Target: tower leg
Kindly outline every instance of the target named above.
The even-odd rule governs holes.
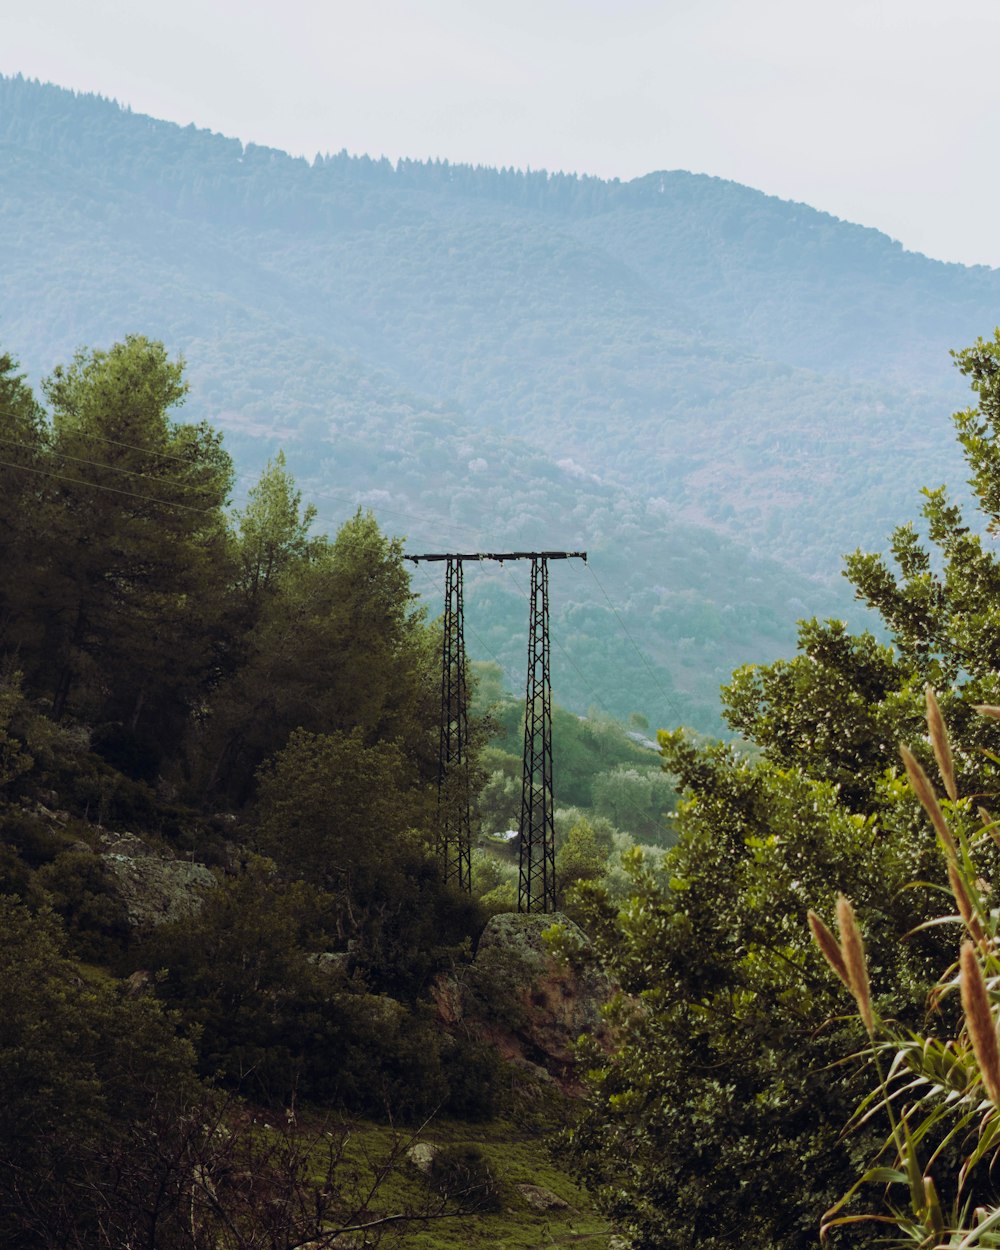
[[[468,749],[468,704],[464,636],[463,573],[461,559],[448,558],[447,562],[442,664],[438,789],[438,850],[446,882],[453,882],[466,891],[471,891],[471,837],[470,804],[471,800]]]
[[[533,557],[532,562],[521,812],[519,831],[520,835],[518,910],[522,912],[548,912],[556,910],[554,814],[552,782],[551,687],[550,679],[548,566],[546,557]]]

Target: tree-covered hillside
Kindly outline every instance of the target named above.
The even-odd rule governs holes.
[[[4,339],[36,381],[81,344],[108,344],[134,328],[186,354],[192,386],[187,411],[223,426],[240,471],[236,496],[280,445],[331,532],[360,503],[415,549],[496,549],[500,544],[589,550],[591,566],[553,579],[556,697],[580,710],[595,704],[622,715],[639,710],[655,724],[716,725],[716,688],[738,662],[770,660],[792,646],[794,617],[850,612],[850,591],[829,573],[842,551],[876,542],[924,484],[953,474],[955,457],[942,416],[958,392],[946,351],[994,320],[1000,277],[907,254],[883,235],[718,180],[676,172],[619,184],[584,178],[336,156],[306,160],[133,114],[113,103],[14,78],[0,80],[0,277]],[[515,689],[520,681],[526,610],[515,568],[469,578],[470,651],[502,662]],[[418,579],[435,608],[439,591]]]
[[[425,1244],[494,1244],[516,1222],[528,1246],[538,1231],[521,1185],[531,1157],[562,1193],[574,1188],[540,1157],[540,1133],[562,1121],[573,1070],[572,1041],[597,1022],[601,983],[573,980],[540,946],[549,916],[499,916],[516,905],[517,848],[498,838],[476,846],[468,892],[442,879],[438,801],[440,633],[412,592],[401,541],[384,536],[372,513],[358,510],[330,537],[313,532],[314,517],[280,455],[268,464],[238,509],[228,507],[234,466],[214,426],[175,419],[188,388],[181,363],[156,342],[135,334],[105,350],[82,350],[50,373],[37,396],[6,353],[0,353],[0,1215],[0,1244],[13,1250],[237,1250],[382,1244],[381,1233],[463,1220],[463,1233]],[[565,795],[557,829],[559,900],[575,908],[581,886],[603,879],[616,892],[637,834],[665,841],[675,794],[653,758],[613,722],[591,726],[558,708],[557,756],[567,759]],[[472,709],[468,720],[475,791],[489,777],[498,811],[521,758],[485,743],[493,723]],[[604,1240],[608,1232],[575,1189],[573,1219]],[[486,704],[504,692],[496,669],[477,689]],[[360,1115],[411,1129],[353,1128],[347,1120]],[[513,732],[524,709],[510,698],[499,719]],[[540,1010],[545,977],[561,1015]],[[511,1136],[517,1164],[498,1160]],[[532,1048],[520,1069],[503,1061]]]

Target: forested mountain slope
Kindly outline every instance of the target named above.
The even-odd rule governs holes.
[[[1000,273],[933,262],[907,252],[879,233],[712,178],[658,173],[625,185],[592,179],[336,156],[307,160],[132,114],[114,103],[16,79],[0,79],[0,339],[36,381],[80,345],[105,346],[128,332],[145,333],[186,354],[192,385],[187,417],[209,417],[224,428],[246,485],[278,446],[331,529],[360,502],[415,550],[528,546],[589,549],[591,568],[561,566],[553,577],[556,696],[569,705],[644,712],[654,722],[715,727],[715,689],[735,664],[788,652],[794,616],[850,612],[849,590],[832,577],[840,551],[879,544],[893,523],[911,513],[918,486],[961,478],[947,417],[963,396],[946,352],[993,328],[1000,305]],[[526,618],[524,571],[508,567],[467,577],[471,651],[502,660],[516,689],[521,679]],[[433,605],[440,589],[418,575]]]

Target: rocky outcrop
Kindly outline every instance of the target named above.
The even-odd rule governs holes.
[[[464,979],[440,978],[433,991],[440,1019],[452,1029],[461,1024],[496,1046],[508,1061],[544,1081],[554,1078],[568,1092],[575,1090],[574,1047],[584,1032],[610,1045],[610,1032],[601,1011],[615,987],[585,958],[566,961],[551,949],[542,935],[557,922],[571,932],[574,947],[585,953],[590,944],[578,926],[561,914],[527,914],[505,913],[491,918],[482,934],[473,964]]]
[[[211,871],[202,864],[175,859],[156,852],[134,834],[101,832],[97,850],[107,871],[112,891],[124,907],[129,927],[138,932],[147,932],[163,923],[181,920],[194,913],[201,907],[205,891],[215,887],[216,881]]]

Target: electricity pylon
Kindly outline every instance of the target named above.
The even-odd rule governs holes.
[[[446,576],[442,663],[438,783],[438,847],[446,880],[471,891],[471,792],[468,749],[468,703],[464,636],[463,561],[532,560],[532,567],[521,813],[519,827],[519,873],[518,910],[548,912],[556,909],[552,773],[551,702],[549,638],[548,559],[587,558],[587,552],[508,552],[504,553],[441,553],[406,556],[412,562],[446,562]]]

